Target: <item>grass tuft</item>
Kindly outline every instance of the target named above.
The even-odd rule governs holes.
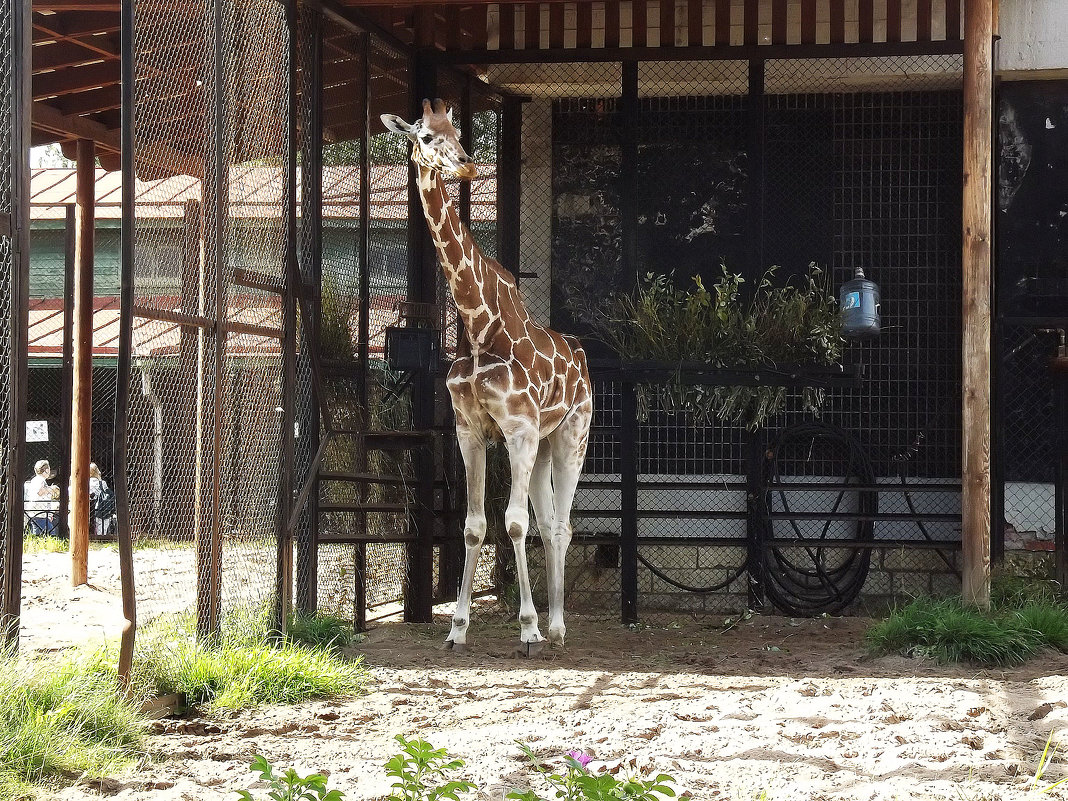
[[[21,663],[13,656],[0,657],[0,738],[0,792],[4,798],[32,797],[29,786],[53,777],[102,776],[128,767],[143,756],[144,726],[137,709],[119,693],[113,668],[109,669],[103,653],[56,660],[37,660]]]
[[[316,698],[353,697],[364,689],[368,674],[360,660],[343,657],[332,650],[287,639],[265,642],[262,635],[263,627],[225,625],[219,642],[207,644],[194,638],[191,616],[180,615],[156,621],[141,634],[134,662],[134,676],[139,693],[146,695],[176,693],[184,694],[188,703],[209,712],[252,708],[268,704],[293,703]],[[336,629],[325,622],[313,629],[329,642],[339,634]]]
[[[322,612],[312,614],[294,613],[290,615],[287,625],[287,637],[294,642],[321,648],[346,648],[356,640],[352,623],[345,619]]]
[[[869,630],[866,637],[869,648],[877,654],[894,653],[932,658],[940,662],[972,662],[985,665],[1007,666],[1023,663],[1045,645],[1063,649],[1068,648],[1068,610],[1055,603],[1032,601],[1019,608],[1001,608],[988,613],[964,606],[958,597],[940,600],[918,599],[895,611],[885,620],[878,623]]]

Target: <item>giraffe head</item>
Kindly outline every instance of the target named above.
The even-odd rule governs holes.
[[[428,99],[423,99],[423,116],[411,125],[395,114],[381,114],[381,121],[389,130],[406,135],[413,143],[412,159],[418,164],[453,177],[469,180],[477,177],[477,169],[473,160],[465,152],[459,141],[459,135],[452,122],[452,109],[446,109],[444,102],[439,98],[432,104]]]

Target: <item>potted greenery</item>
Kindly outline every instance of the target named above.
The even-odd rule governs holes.
[[[741,289],[745,279],[723,267],[720,279],[709,289],[697,275],[689,288],[678,288],[672,275],[648,273],[633,292],[612,296],[594,319],[595,333],[614,349],[626,365],[657,363],[675,370],[671,381],[638,384],[639,411],[645,418],[653,401],[668,411],[687,411],[700,423],[714,418],[755,430],[784,409],[790,389],[780,384],[733,385],[694,378],[700,370],[721,369],[753,372],[785,369],[802,379],[792,383],[803,384],[805,375],[841,369],[843,342],[837,305],[823,272],[813,263],[799,280],[775,284],[776,267],[769,268],[748,298]],[[825,400],[825,389],[815,380],[812,386],[798,386],[804,410],[818,415]]]

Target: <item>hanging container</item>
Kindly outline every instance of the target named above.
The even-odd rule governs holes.
[[[854,278],[841,285],[840,306],[843,338],[857,339],[877,336],[880,332],[881,319],[879,310],[880,302],[879,286],[865,277],[862,268],[856,267]]]

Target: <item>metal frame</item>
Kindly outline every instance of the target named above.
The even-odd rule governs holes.
[[[17,647],[22,585],[22,559],[24,524],[23,479],[25,456],[25,422],[28,380],[27,352],[29,289],[29,163],[31,85],[31,9],[28,3],[8,0],[12,40],[8,43],[11,54],[11,118],[4,123],[11,126],[10,152],[0,154],[0,158],[9,159],[11,208],[3,234],[11,239],[11,259],[9,329],[10,374],[3,377],[9,388],[9,416],[6,421],[8,453],[4,454],[7,470],[5,491],[8,514],[2,534],[4,541],[0,597],[0,639]]]

